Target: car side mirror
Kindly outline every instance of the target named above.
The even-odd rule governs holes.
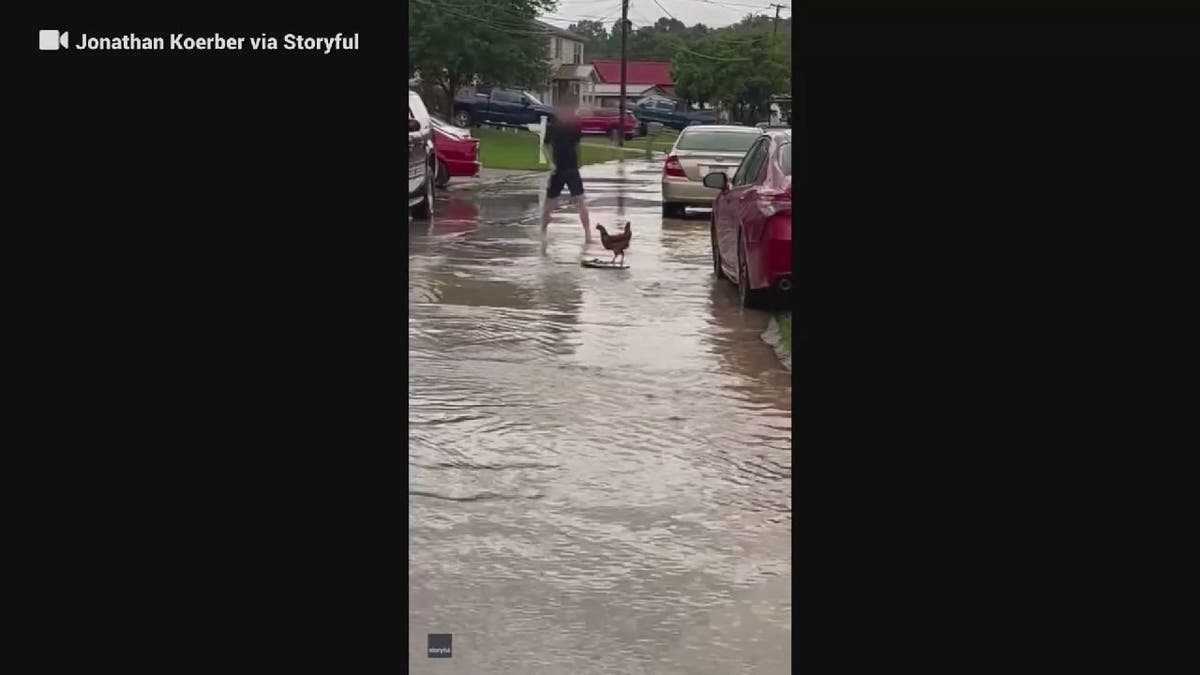
[[[725,173],[721,172],[714,172],[706,175],[703,180],[704,186],[722,191],[722,192],[726,190],[728,185],[728,179]]]
[[[525,97],[521,97],[520,101],[522,105],[528,107],[531,103],[529,99]]]
[[[418,120],[414,118],[408,118],[408,131],[411,133],[420,131],[420,124]]]

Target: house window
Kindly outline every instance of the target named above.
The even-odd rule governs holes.
[[[555,59],[561,61],[562,55],[562,39],[556,36],[555,41]]]
[[[574,43],[574,53],[573,64],[582,64],[583,60],[583,43]]]

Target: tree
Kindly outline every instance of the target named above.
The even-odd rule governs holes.
[[[770,96],[787,88],[791,70],[779,42],[771,39],[770,34],[759,34],[747,37],[712,39],[697,43],[696,47],[680,52],[673,61],[677,92],[691,100],[700,102],[721,101],[731,108],[731,120],[752,123],[769,116]]]
[[[549,82],[550,70],[544,33],[533,22],[534,18],[554,8],[557,0],[494,0],[478,5],[462,0],[412,0],[409,4],[409,62],[425,81],[434,83],[445,92],[448,100],[452,102],[460,87],[470,83],[477,77],[481,80],[539,89]]]
[[[604,58],[608,53],[608,45],[611,40],[608,30],[600,21],[584,20],[568,26],[568,31],[585,38],[584,48],[585,60],[593,58]]]
[[[676,93],[690,103],[698,103],[701,107],[706,103],[715,102],[718,90],[716,79],[718,69],[711,61],[707,62],[697,55],[710,53],[716,49],[716,41],[704,40],[695,44],[694,51],[680,51],[673,61],[672,72],[676,87]]]
[[[670,61],[685,45],[683,37],[661,31],[653,27],[648,26],[640,28],[630,35],[627,46],[629,60]]]
[[[653,27],[656,31],[670,33],[677,33],[681,34],[687,32],[687,26],[679,20],[673,18],[663,17],[657,20]]]

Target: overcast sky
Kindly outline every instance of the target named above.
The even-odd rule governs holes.
[[[629,16],[634,28],[644,25],[651,25],[660,18],[670,15],[690,26],[701,22],[710,27],[722,27],[738,22],[747,14],[756,13],[771,17],[775,16],[775,8],[768,6],[772,1],[784,6],[779,15],[781,19],[791,17],[792,0],[656,0],[629,0]],[[608,26],[620,18],[621,0],[559,0],[558,9],[543,18],[546,22],[563,28],[582,19],[601,20]]]

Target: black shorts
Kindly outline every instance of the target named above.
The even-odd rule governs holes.
[[[568,188],[571,196],[579,196],[583,194],[584,190],[580,174],[577,169],[571,169],[569,170],[556,170],[551,173],[546,193],[548,198],[557,198],[561,193],[565,184]]]

